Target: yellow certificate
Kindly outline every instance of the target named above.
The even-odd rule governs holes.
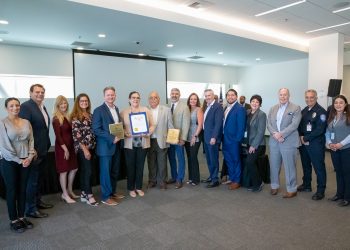
[[[166,142],[170,144],[177,144],[179,143],[179,139],[180,131],[179,129],[168,129],[167,137]]]
[[[123,123],[119,122],[121,123],[109,124],[109,128],[110,134],[111,134],[118,137],[120,139],[124,139],[124,132]]]

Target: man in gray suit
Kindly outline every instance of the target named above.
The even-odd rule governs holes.
[[[185,173],[185,164],[184,145],[187,138],[190,125],[190,111],[186,104],[180,101],[180,90],[177,88],[173,88],[170,95],[171,101],[171,112],[173,116],[173,122],[174,128],[180,130],[179,143],[176,145],[170,145],[168,152],[168,156],[170,164],[171,169],[171,173],[172,179],[168,180],[168,184],[177,182],[175,188],[177,189],[181,188]]]
[[[148,187],[150,188],[155,187],[159,183],[160,189],[166,189],[167,163],[167,153],[169,145],[166,142],[167,132],[169,128],[173,128],[173,123],[170,108],[162,105],[159,105],[160,101],[159,95],[156,91],[152,91],[149,95],[149,108],[152,113],[152,116],[154,120],[155,128],[154,132],[151,136],[151,145],[148,151],[147,159],[148,161],[149,178],[149,182]],[[158,180],[156,179],[158,174]]]
[[[298,133],[298,128],[301,118],[301,109],[299,106],[289,102],[290,94],[288,88],[281,88],[279,91],[279,103],[271,108],[268,115],[267,127],[270,133],[270,138],[269,142],[270,152],[271,182],[271,194],[276,195],[280,186],[279,183],[279,175],[281,166],[283,162],[285,170],[286,185],[287,191],[282,198],[291,198],[297,196],[296,169],[296,159],[297,149],[300,144]]]

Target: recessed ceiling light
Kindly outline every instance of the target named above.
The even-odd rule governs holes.
[[[342,11],[349,10],[350,8],[350,7],[345,7],[347,8],[342,8],[331,12],[335,13],[342,12]]]
[[[186,58],[186,61],[191,61],[191,59],[190,58]]]
[[[81,47],[77,47],[77,50],[83,50],[85,48]]]
[[[350,44],[350,41],[346,41],[348,42],[344,42],[344,44]]]
[[[3,40],[4,39],[0,38],[0,42],[3,42]]]
[[[342,26],[350,24],[350,22],[348,22],[344,23],[335,25],[322,28],[308,31],[304,32],[306,33],[311,33],[315,32],[329,29]]]
[[[145,54],[143,53],[139,53],[138,56],[145,56]]]
[[[280,10],[294,6],[302,3],[306,2],[306,0],[301,0],[303,1],[298,1],[293,3],[282,6],[268,11],[260,13],[255,15],[257,17],[272,13]]]
[[[257,58],[254,60],[259,61],[261,60],[261,58]]]
[[[165,45],[169,48],[171,48],[175,46],[172,44],[169,44]]]
[[[225,53],[221,51],[217,53],[220,55],[223,55]]]
[[[223,66],[227,66],[229,64],[224,63],[226,64],[223,64]]]
[[[106,36],[106,34],[101,33],[97,35],[99,36],[97,37],[101,38],[105,38]]]
[[[6,25],[10,23],[6,20],[0,20],[0,24],[3,24]]]

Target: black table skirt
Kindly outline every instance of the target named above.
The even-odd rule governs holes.
[[[41,192],[44,196],[46,194],[51,194],[61,192],[59,181],[59,176],[57,172],[56,173],[54,146],[48,151],[48,165],[43,174],[43,180],[41,188]],[[99,176],[98,157],[94,155],[93,159],[92,178],[92,187],[100,184]],[[121,167],[120,172],[119,179],[126,179],[126,169],[125,162],[124,153],[122,153],[121,162]],[[0,197],[5,198],[6,191],[4,182],[2,177],[0,173]],[[80,189],[80,180],[79,176],[80,174],[78,170],[74,183],[74,189]]]

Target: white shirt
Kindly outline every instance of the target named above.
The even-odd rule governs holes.
[[[288,105],[288,102],[284,104],[280,104],[279,107],[279,111],[278,109],[276,120],[277,118],[277,126],[279,132],[281,130],[280,127],[282,120],[283,115]]]
[[[180,101],[173,103],[172,103],[170,107],[170,109],[173,105],[173,109],[172,113],[175,111],[176,107],[179,102]]]
[[[154,122],[154,124],[157,124],[159,109],[159,104],[157,107],[153,109],[152,107],[151,109],[152,115]],[[151,138],[157,138],[157,136],[155,132],[155,130],[151,136]]]
[[[216,100],[213,101],[209,104],[208,104],[204,114],[204,117],[203,122],[204,120],[203,124],[203,128],[204,130],[204,125],[206,118],[207,114],[209,111],[212,105],[215,101]]]
[[[44,117],[47,128],[49,124],[48,125],[49,122],[48,121],[49,119],[47,113],[45,112],[44,105],[42,102],[39,106],[40,109]]]
[[[224,113],[224,119],[223,126],[225,126],[226,119],[228,114],[232,108],[237,102],[236,100],[235,102],[231,104],[227,104],[227,106]]]
[[[106,102],[106,104],[110,111],[112,115],[113,119],[115,123],[119,123],[119,118],[117,113],[116,110],[115,106],[113,104],[113,107],[110,107]]]

